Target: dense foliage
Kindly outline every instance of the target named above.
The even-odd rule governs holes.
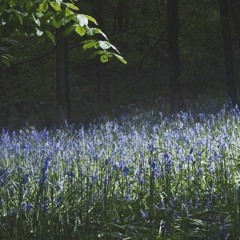
[[[173,117],[166,117],[160,112],[153,111],[123,116],[117,120],[91,124],[88,128],[68,126],[65,130],[39,131],[32,129],[26,129],[15,132],[2,131],[0,138],[0,239],[152,239],[169,239],[239,239],[240,209],[239,175],[240,121],[240,110],[236,108],[230,111],[225,109],[214,115],[182,113]]]

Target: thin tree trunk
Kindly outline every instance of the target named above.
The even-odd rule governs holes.
[[[117,12],[118,29],[118,32],[123,33],[127,32],[129,23],[129,9],[128,0],[120,0],[118,1]]]
[[[229,4],[230,14],[233,24],[234,28],[235,29],[238,41],[238,45],[240,46],[240,16],[239,18],[240,11],[240,7],[237,5],[236,4],[235,0],[229,0]]]
[[[177,0],[168,0],[167,3],[167,31],[168,53],[169,68],[170,90],[170,97],[171,111],[173,114],[181,111],[185,111],[185,106],[182,94],[182,88],[181,83],[179,78],[180,76],[180,67],[179,44],[179,38],[178,40],[179,32],[179,1]]]
[[[221,21],[222,32],[223,44],[224,51],[225,65],[226,77],[227,93],[230,100],[234,107],[237,103],[238,105],[237,90],[237,84],[235,78],[234,56],[233,51],[233,46],[231,34],[230,22],[229,11],[229,7],[227,1],[228,0],[218,0],[219,7],[220,11]]]
[[[59,28],[61,29],[57,29],[56,34],[56,86],[57,102],[57,106],[58,124],[60,124],[60,126],[64,126],[66,122],[70,121],[70,92],[69,88],[68,67],[68,42],[67,37],[64,36],[64,27]]]

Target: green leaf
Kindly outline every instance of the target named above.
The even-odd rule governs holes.
[[[75,15],[73,14],[75,13],[68,9],[65,9],[65,16],[67,17]]]
[[[127,64],[127,61],[121,56],[117,54],[113,53],[112,53],[116,58],[122,62],[122,63]]]
[[[60,28],[62,26],[62,22],[61,21],[57,21],[53,16],[51,19],[51,24],[56,28]]]
[[[84,43],[83,48],[85,50],[92,48],[95,48],[96,50],[97,46],[97,42],[94,40],[91,40],[83,42]]]
[[[107,41],[98,41],[99,45],[99,47],[105,50],[109,49],[110,48],[114,49],[116,52],[120,53],[115,46],[110,43]]]
[[[56,44],[55,37],[49,30],[45,30],[45,32],[50,40],[52,41],[55,46]]]
[[[95,29],[95,33],[101,34],[107,41],[108,39],[105,33],[103,33],[100,29],[96,28]]]
[[[10,0],[9,3],[10,7],[13,8],[16,4],[14,0]]]
[[[86,15],[82,14],[77,14],[77,18],[79,22],[79,24],[81,27],[89,25],[88,24],[88,17],[87,19]]]
[[[100,57],[100,61],[103,63],[105,63],[109,61],[109,59],[107,55],[101,55]]]
[[[68,7],[71,9],[75,10],[79,10],[79,8],[75,5],[71,3],[65,3],[67,6]]]
[[[49,6],[47,2],[45,1],[44,1],[39,5],[38,10],[38,11],[42,13],[47,11]]]
[[[31,15],[33,16],[33,19],[36,24],[36,25],[40,26],[41,24],[39,18],[37,18],[33,15],[35,14]]]
[[[50,2],[51,7],[57,12],[62,10],[61,9],[60,5],[55,2]]]
[[[32,8],[34,5],[35,4],[31,1],[26,1],[24,5],[24,8],[26,12],[30,12]]]
[[[86,30],[82,27],[80,26],[76,26],[75,28],[75,32],[79,34],[80,36],[84,36],[86,34]]]
[[[23,18],[21,14],[17,11],[14,11],[15,16],[16,16],[19,21],[22,26],[23,24]]]
[[[88,20],[92,22],[96,25],[98,25],[96,20],[94,20],[96,19],[91,16],[87,15],[84,16],[88,19]]]

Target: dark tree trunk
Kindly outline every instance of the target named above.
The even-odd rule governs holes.
[[[229,7],[227,1],[228,0],[218,0],[219,7],[220,11],[221,21],[222,32],[223,44],[224,51],[226,78],[227,91],[228,97],[233,105],[234,107],[237,103],[238,105],[237,90],[237,84],[235,78],[234,56],[233,51],[233,46],[231,34],[230,22],[229,11]]]
[[[169,69],[170,91],[170,97],[171,111],[173,114],[181,111],[185,111],[185,106],[182,94],[182,88],[180,80],[180,68],[179,45],[179,41],[178,37],[179,33],[179,1],[177,0],[168,0],[167,3],[167,31],[168,53]]]
[[[118,32],[122,33],[127,32],[129,23],[129,10],[128,1],[130,0],[119,0],[118,2],[117,11],[117,15],[116,13],[118,25]]]
[[[238,41],[238,45],[240,46],[240,4],[238,5],[235,0],[229,0],[229,5],[230,13],[233,24],[237,37]]]
[[[57,108],[58,124],[60,124],[60,126],[64,126],[65,122],[71,121],[70,120],[70,92],[69,88],[68,69],[68,42],[67,37],[64,36],[64,29],[62,26],[61,28],[56,30],[56,84],[57,104]]]
[[[100,62],[99,59],[95,59],[95,64],[96,76],[98,84],[98,101],[100,109],[99,108],[100,112],[104,114],[107,113],[107,114],[111,112],[111,106],[110,87],[109,88],[110,84],[108,77],[106,75],[106,65]],[[103,11],[102,0],[93,0],[93,16],[96,17],[96,18],[98,22],[101,27],[103,26],[103,22],[102,11]]]

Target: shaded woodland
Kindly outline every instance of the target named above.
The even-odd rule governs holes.
[[[7,46],[10,54],[14,56],[12,64],[8,67],[1,63],[0,68],[0,128],[18,128],[26,126],[36,126],[41,128],[66,121],[70,123],[87,123],[105,115],[112,117],[118,116],[129,111],[140,111],[144,109],[155,109],[168,113],[175,113],[186,110],[196,112],[211,111],[220,107],[229,99],[235,107],[238,102],[238,96],[240,53],[240,1],[228,0],[204,0],[200,1],[188,0],[130,0],[93,0],[89,1],[75,1],[81,12],[95,17],[100,27],[129,63],[125,65],[114,59],[102,64],[98,56],[93,57],[92,50],[82,50],[82,42],[88,38],[74,35],[64,36],[64,27],[58,28],[55,33],[57,45],[53,45],[48,38],[35,36],[29,37],[14,35],[7,41],[3,31],[0,36],[1,52]]]

